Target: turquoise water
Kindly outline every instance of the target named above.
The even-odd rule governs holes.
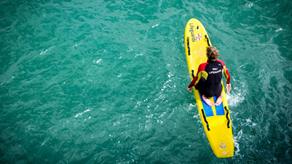
[[[248,1],[206,1],[194,2],[190,0],[161,1],[108,1],[96,0],[22,1],[0,0],[0,129],[0,163],[287,163],[292,160],[292,98],[292,9],[292,1],[287,0],[277,1],[268,0]],[[198,18],[205,26],[213,43],[220,51],[221,57],[230,69],[233,89],[229,99],[236,149],[234,158],[229,159],[218,159],[213,155],[203,131],[192,94],[186,92],[186,87],[190,81],[187,70],[183,42],[184,25],[192,17]]]

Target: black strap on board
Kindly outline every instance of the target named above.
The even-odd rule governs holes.
[[[192,78],[195,78],[194,74],[194,70],[192,70]]]
[[[207,120],[203,109],[201,109],[201,111],[203,115],[203,117],[207,127],[207,130],[210,131],[209,125]]]
[[[209,47],[211,45],[209,39],[207,35],[205,35],[205,38],[207,39],[207,43]]]
[[[190,50],[189,41],[189,37],[187,37],[187,46],[188,56],[190,56],[191,55]]]
[[[230,127],[230,120],[228,116],[229,114],[229,110],[228,112],[226,105],[224,108],[226,112],[227,126],[229,129]]]

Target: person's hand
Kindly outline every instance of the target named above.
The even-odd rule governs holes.
[[[187,90],[190,92],[192,92],[192,87],[187,87]]]
[[[231,88],[231,84],[227,84],[226,86],[227,94],[230,94]]]

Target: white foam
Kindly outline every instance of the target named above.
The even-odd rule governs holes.
[[[137,101],[135,106],[134,109],[136,109],[140,107],[142,103],[141,101]]]
[[[47,137],[41,144],[41,146],[44,146],[49,140]]]
[[[279,28],[275,30],[275,32],[279,32],[284,30],[281,28]]]
[[[73,117],[77,118],[83,115],[83,114],[91,111],[90,109],[86,109],[85,111],[78,113]]]
[[[248,2],[244,5],[248,8],[252,8],[254,5],[254,3],[252,2]]]
[[[168,73],[167,77],[168,75],[168,80],[164,82],[164,83],[160,91],[162,92],[168,88],[172,88],[171,87],[170,83],[172,82],[171,79],[172,75],[173,74],[169,73]]]
[[[227,95],[227,99],[229,104],[229,106],[236,106],[242,102],[243,102],[244,98],[245,97],[242,97],[240,93],[233,93],[235,94]]]
[[[160,24],[156,24],[151,27],[153,28],[160,26],[158,25]]]
[[[194,114],[193,117],[194,119],[199,120],[201,119],[199,119],[200,117],[198,112]]]
[[[250,118],[247,118],[246,121],[247,123],[251,123],[252,122]]]
[[[116,76],[119,78],[123,77],[122,76],[122,74],[121,73]]]
[[[233,107],[238,105],[244,101],[245,100],[246,92],[247,92],[245,83],[242,82],[240,83],[239,84],[240,87],[235,87],[233,90],[232,89],[230,94],[227,94],[227,98],[229,106],[233,106]]]
[[[48,51],[48,49],[45,49],[41,51],[40,54],[41,55],[46,55]]]
[[[136,58],[137,57],[144,56],[144,54],[142,53],[137,53],[137,55],[136,53],[134,57]]]
[[[257,125],[256,123],[251,120],[251,118],[247,118],[246,120],[245,118],[245,122],[242,122],[242,126],[244,126],[253,127]]]
[[[100,64],[102,61],[102,59],[97,59],[95,62],[95,64]]]
[[[243,135],[242,130],[240,130],[236,135],[234,138],[234,142],[236,150],[235,153],[235,155],[239,155],[240,149],[239,141],[242,137],[242,133]]]
[[[71,47],[76,48],[79,46],[79,43],[76,43]]]
[[[49,47],[45,49],[41,50],[40,54],[38,55],[44,56],[42,55],[47,55],[49,51],[50,52],[55,46],[51,46],[53,47]]]
[[[167,76],[169,77],[167,78],[170,78],[174,76],[170,71]]]
[[[190,103],[187,109],[187,111],[192,111],[195,107],[196,109],[196,104],[194,104]]]

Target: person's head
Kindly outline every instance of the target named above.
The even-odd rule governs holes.
[[[209,60],[216,60],[218,58],[219,54],[219,51],[214,47],[210,46],[208,47],[207,48],[207,56]]]

